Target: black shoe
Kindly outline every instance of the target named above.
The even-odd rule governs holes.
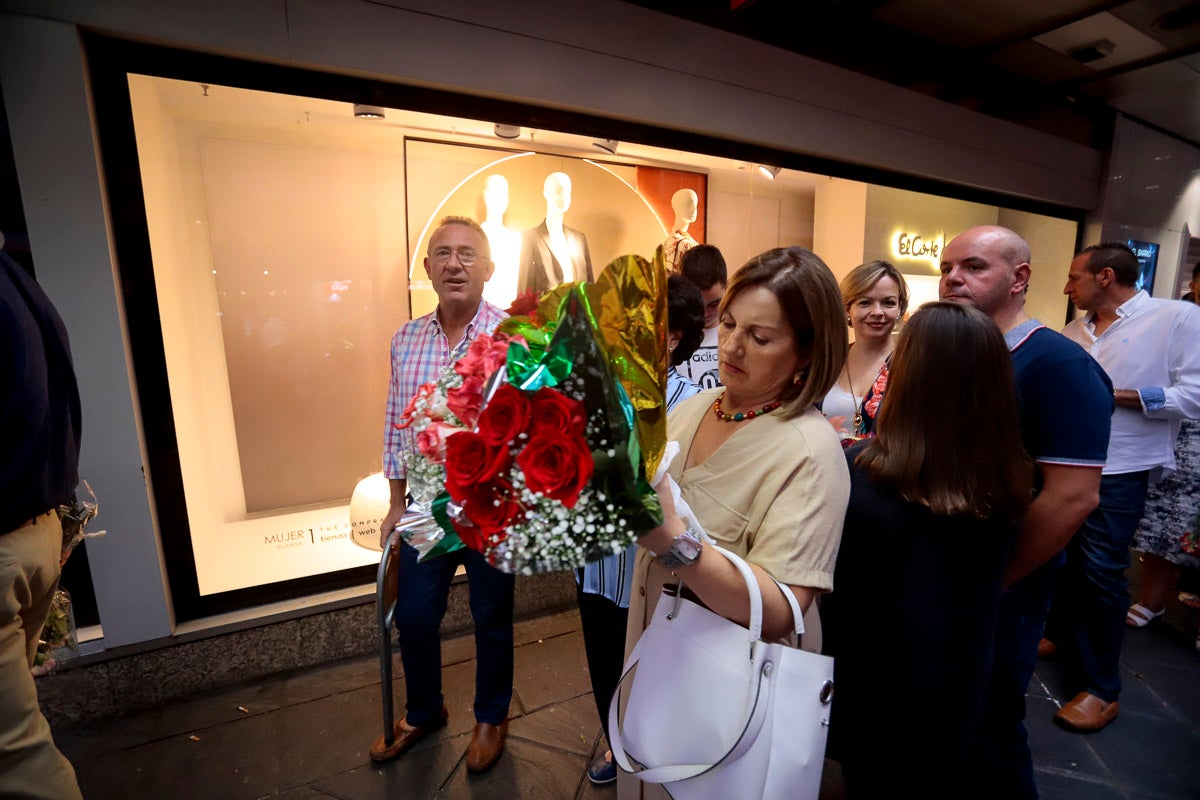
[[[609,758],[604,754],[600,754],[592,763],[589,767],[587,773],[588,779],[593,785],[600,786],[608,785],[614,783],[617,779],[617,767],[614,761]]]

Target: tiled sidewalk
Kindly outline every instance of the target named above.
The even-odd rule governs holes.
[[[86,799],[251,800],[268,796],[292,800],[444,798],[448,800],[615,798],[615,788],[594,789],[584,773],[596,749],[600,727],[590,692],[577,613],[569,612],[528,620],[517,625],[516,682],[507,751],[497,766],[484,776],[468,776],[462,762],[472,726],[473,642],[469,635],[446,641],[444,683],[451,713],[449,725],[406,756],[381,766],[371,764],[366,751],[381,729],[377,659],[356,658],[233,687],[197,694],[161,708],[55,733],[61,748],[75,764]],[[1060,666],[1044,663],[1029,691],[1030,726],[1040,789],[1045,800],[1200,798],[1200,656],[1174,630],[1158,625],[1128,634],[1124,655],[1126,684],[1120,717],[1102,733],[1086,736],[1060,731],[1050,720],[1064,698]],[[403,691],[397,691],[397,710],[401,713]]]

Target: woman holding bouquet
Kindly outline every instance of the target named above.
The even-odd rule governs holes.
[[[667,480],[658,486],[665,522],[641,537],[633,587],[626,647],[629,651],[648,624],[664,584],[676,581],[673,572],[714,612],[745,626],[749,621],[749,600],[744,583],[733,564],[705,545],[708,540],[745,558],[758,578],[763,597],[763,639],[778,641],[794,630],[791,608],[772,578],[788,586],[805,610],[817,593],[832,589],[832,577],[849,490],[848,471],[836,433],[816,408],[842,371],[848,345],[842,300],[832,273],[819,257],[802,247],[770,250],[746,263],[730,282],[719,311],[719,370],[723,387],[705,391],[677,406],[668,422],[668,435],[682,449],[668,470],[704,531],[686,525],[675,507]],[[619,797],[667,797],[663,789],[621,773]]]

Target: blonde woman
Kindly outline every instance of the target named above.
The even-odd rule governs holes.
[[[847,274],[840,284],[848,326],[854,330],[854,342],[850,348],[846,363],[836,382],[821,402],[822,413],[834,425],[844,443],[872,435],[879,404],[886,386],[888,362],[895,346],[892,334],[898,320],[902,318],[908,308],[908,291],[904,279],[895,266],[885,261],[871,261],[860,265]]]

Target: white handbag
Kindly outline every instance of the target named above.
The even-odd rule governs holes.
[[[647,627],[630,655],[609,712],[610,745],[618,766],[645,782],[662,784],[672,797],[681,800],[712,798],[762,798],[766,800],[816,800],[819,793],[833,687],[833,658],[762,640],[762,595],[753,573],[743,559],[718,547],[709,546],[729,559],[742,575],[750,595],[750,628],[740,626],[681,596],[682,582],[674,597],[664,592]],[[792,608],[797,636],[804,631],[801,611],[791,589],[777,582]],[[628,700],[621,719],[621,687],[629,683]]]

